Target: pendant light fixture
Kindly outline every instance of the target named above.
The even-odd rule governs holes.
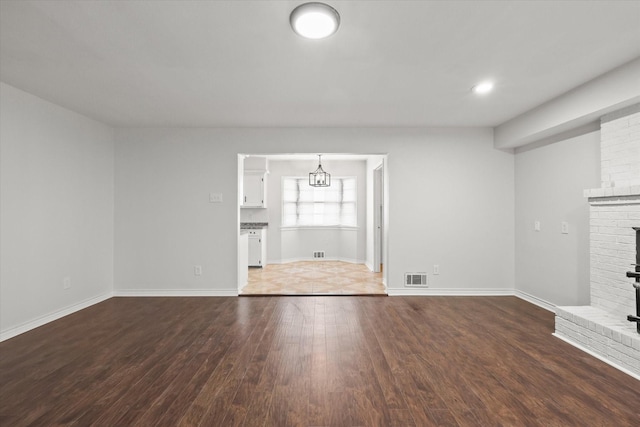
[[[323,170],[321,163],[321,155],[318,155],[319,159],[319,164],[317,169],[313,172],[309,173],[309,185],[313,187],[329,187],[331,183],[331,175]]]
[[[317,2],[311,2],[299,5],[291,12],[290,19],[290,23],[293,30],[299,35],[306,38],[315,39],[320,39],[325,38],[335,33],[339,27],[340,17],[337,11],[332,7],[326,4]]]

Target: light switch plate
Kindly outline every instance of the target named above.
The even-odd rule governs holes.
[[[209,202],[212,203],[222,203],[223,201],[223,197],[222,193],[210,193],[209,198]]]

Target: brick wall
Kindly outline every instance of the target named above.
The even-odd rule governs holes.
[[[590,200],[591,204],[590,226],[591,230],[591,257],[590,262],[591,286],[590,290],[591,300],[591,305],[621,316],[629,314],[635,314],[635,296],[632,279],[626,278],[625,273],[632,270],[631,264],[635,262],[635,232],[632,227],[640,227],[640,197],[623,196],[604,199],[596,198]]]
[[[612,363],[631,372],[636,376],[640,378],[640,335],[636,331],[635,326],[623,319],[589,306],[581,307],[558,307],[556,311],[556,335],[575,343],[593,352]]]
[[[623,187],[640,184],[640,103],[603,117],[601,121],[601,178],[603,187]]]
[[[634,281],[626,277],[626,272],[632,270],[636,259],[636,231],[631,227],[640,227],[640,103],[603,117],[601,121],[601,160],[602,182],[601,188],[585,190],[584,194],[590,201],[590,289],[591,305],[578,307],[556,307],[556,336],[594,353],[609,362],[640,379],[640,335],[636,330],[636,324],[627,321],[626,315],[636,313]]]
[[[635,314],[635,295],[632,285],[633,281],[625,276],[626,271],[632,270],[631,264],[635,262],[635,232],[631,227],[640,227],[640,104],[636,104],[603,117],[601,121],[601,156],[602,188],[584,191],[590,202],[591,305],[618,315]]]

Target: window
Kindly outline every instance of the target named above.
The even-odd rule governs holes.
[[[332,178],[331,187],[313,187],[308,184],[308,177],[283,177],[283,187],[282,198],[283,202],[282,217],[282,225],[291,227],[302,226],[342,226],[353,227],[357,226],[356,208],[357,198],[356,177]]]

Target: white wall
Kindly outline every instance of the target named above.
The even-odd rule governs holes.
[[[336,228],[321,229],[313,228],[281,228],[282,216],[282,178],[286,176],[306,176],[317,167],[317,160],[310,161],[292,160],[270,160],[267,181],[268,189],[267,193],[268,203],[267,255],[269,263],[276,263],[308,259],[312,259],[312,253],[316,250],[324,250],[327,259],[337,259],[351,262],[364,263],[365,257],[366,231],[366,177],[364,160],[350,161],[324,158],[322,167],[334,177],[355,176],[358,188],[357,201],[357,228],[342,229]]]
[[[1,226],[0,245],[0,333],[6,338],[110,295],[113,282],[113,211],[114,205],[113,130],[102,124],[0,82],[0,186],[0,222]],[[71,279],[71,289],[62,289],[65,276]]]
[[[388,153],[388,250],[388,289],[402,293],[404,271],[431,271],[433,264],[440,264],[441,275],[430,277],[433,289],[478,292],[513,290],[514,280],[514,228],[513,155],[494,149],[491,129],[270,129],[120,129],[116,131],[115,288],[118,293],[175,292],[237,293],[236,263],[239,210],[237,203],[237,153],[316,153],[319,146],[331,153]],[[209,192],[223,192],[224,204],[208,204]],[[203,276],[195,277],[192,270],[195,264],[203,265]]]
[[[205,131],[187,130],[151,131],[144,137],[145,132],[117,130],[115,157],[116,168],[115,227],[115,275],[114,290],[116,294],[144,295],[151,290],[177,294],[214,289],[222,293],[237,294],[237,236],[239,224],[237,157],[216,140],[215,136]],[[209,203],[209,192],[223,193],[223,203]],[[202,276],[194,276],[194,265],[202,265]]]
[[[516,219],[516,289],[542,301],[557,305],[589,305],[589,207],[587,199],[583,195],[583,190],[598,187],[600,183],[600,132],[592,132],[587,134],[538,148],[517,152],[515,157]],[[569,234],[561,234],[561,224],[565,220],[569,225]],[[534,231],[535,220],[540,220],[541,228],[539,232]]]

